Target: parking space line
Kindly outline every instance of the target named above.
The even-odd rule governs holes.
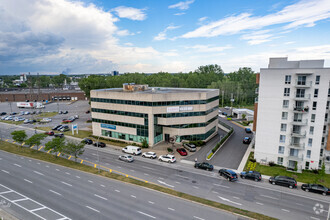
[[[39,151],[45,146],[41,146],[38,150]]]
[[[94,211],[99,213],[100,211],[88,206],[84,206]]]
[[[0,195],[8,193],[13,192],[13,190],[8,190],[10,191],[0,192]]]
[[[1,170],[1,171],[6,173],[9,174],[10,172],[5,170]]]
[[[34,183],[32,181],[25,179],[23,180],[30,183]]]
[[[285,209],[281,209],[281,210],[287,212],[291,212],[289,210]]]
[[[41,207],[39,208],[35,208],[37,209],[30,210],[30,212],[33,212],[41,210],[47,208],[45,207]]]
[[[21,201],[28,200],[28,198],[23,198],[21,199],[14,200],[11,202],[15,202],[13,203]]]
[[[73,186],[71,184],[61,181],[61,183],[66,184],[64,185]]]
[[[51,192],[58,195],[63,196],[61,194],[55,191],[52,190],[48,190]]]
[[[139,213],[146,216],[151,218],[155,219],[157,218],[153,216],[140,211],[136,211]]]

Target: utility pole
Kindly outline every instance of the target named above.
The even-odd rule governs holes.
[[[230,99],[231,103],[231,114],[229,115],[232,115],[232,106],[234,101],[233,97],[233,93],[231,93],[231,101]]]
[[[37,73],[37,82],[38,90],[37,97],[37,101],[39,101],[40,97],[40,82],[39,73]]]
[[[222,109],[224,106],[224,90],[222,90]]]

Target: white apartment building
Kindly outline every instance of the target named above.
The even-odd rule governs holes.
[[[255,159],[259,162],[269,163],[271,161],[284,166],[290,169],[320,169],[324,161],[328,173],[330,170],[330,155],[329,114],[330,92],[330,68],[324,68],[324,60],[312,60],[288,61],[287,58],[270,58],[268,68],[261,68],[260,74],[257,78],[257,84],[259,81],[259,89],[258,96],[255,107],[255,114],[256,122],[255,129],[256,133],[255,146]]]

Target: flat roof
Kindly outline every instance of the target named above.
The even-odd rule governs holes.
[[[81,90],[69,90],[55,89],[40,89],[40,93],[42,94],[61,93],[85,93]],[[30,89],[28,88],[24,89],[17,90],[13,90],[1,91],[0,89],[0,94],[30,94]],[[32,94],[36,94],[38,93],[38,89],[33,89],[32,92]]]
[[[142,91],[123,91],[123,89],[121,88],[116,88],[102,89],[92,90],[95,91],[103,91],[114,92],[125,93],[144,94],[157,94],[176,93],[192,93],[209,92],[219,90],[217,89],[204,89],[196,88],[198,89],[190,88],[175,88],[157,87],[149,87],[149,89]]]

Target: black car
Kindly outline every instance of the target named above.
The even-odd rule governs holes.
[[[262,179],[261,174],[258,172],[254,171],[250,171],[248,172],[242,172],[240,173],[240,177],[243,179],[251,179],[257,182],[257,181],[261,181]]]
[[[60,125],[57,129],[57,131],[61,131],[60,130],[63,126],[64,125]]]
[[[219,171],[219,175],[224,177],[225,178],[229,180],[227,181],[236,181],[238,179],[237,175],[234,171],[227,169],[220,169]]]
[[[16,115],[17,113],[16,112],[12,112],[12,113],[9,114],[11,115]]]
[[[91,139],[85,138],[84,138],[82,142],[89,145],[94,143],[93,142]]]
[[[63,114],[63,111],[59,111],[58,114]]]
[[[52,130],[56,130],[63,125],[56,125],[58,126],[54,126],[52,129]]]
[[[243,142],[245,144],[250,144],[251,142],[251,138],[249,137],[244,137]]]
[[[106,147],[106,144],[102,142],[94,142],[93,146],[94,144],[94,146],[103,148]]]
[[[2,112],[1,111],[0,116],[6,115],[8,113],[4,112]]]
[[[297,183],[295,179],[290,177],[284,176],[276,176],[274,177],[270,177],[269,182],[274,185],[279,185],[288,187],[292,189],[293,188],[297,188]]]
[[[55,137],[63,138],[64,136],[64,134],[62,133],[55,133],[54,136]]]
[[[68,111],[64,111],[63,114],[68,114]]]
[[[195,163],[194,167],[196,168],[212,171],[213,169],[213,165],[212,165],[208,163],[204,162],[202,163]]]
[[[307,192],[312,192],[321,194],[325,196],[328,195],[330,195],[330,189],[325,187],[325,186],[317,184],[302,184],[301,189]]]

